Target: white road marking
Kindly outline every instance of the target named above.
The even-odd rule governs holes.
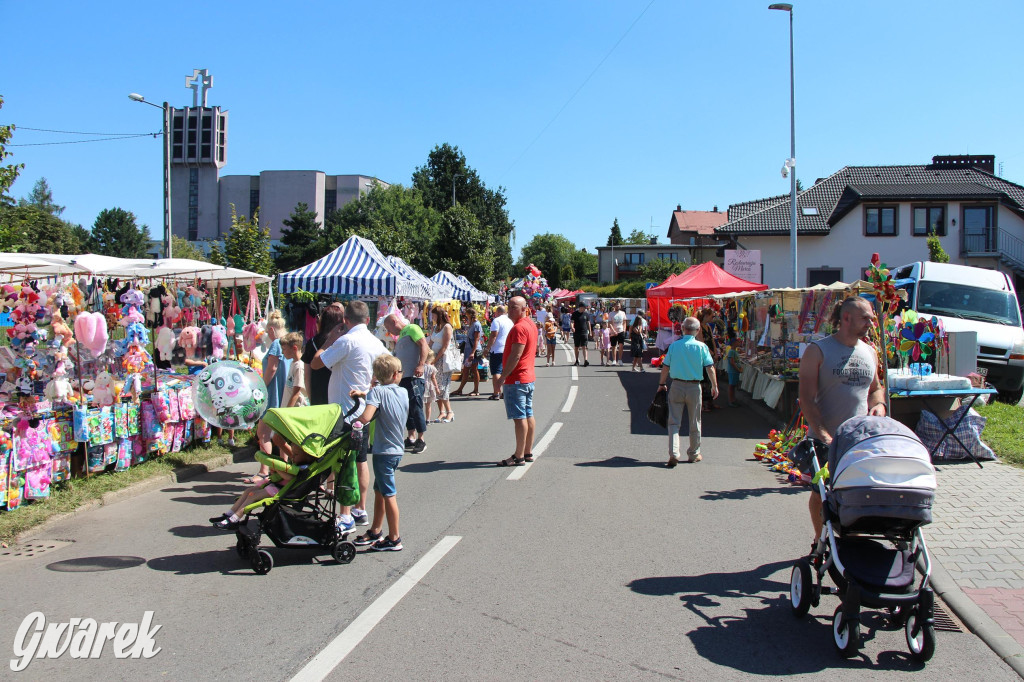
[[[570,387],[568,396],[564,405],[563,406],[561,411],[564,413],[570,412],[574,403],[577,394],[578,388],[577,384]]]
[[[578,380],[578,369],[575,365],[571,367],[571,380],[576,381]]]
[[[293,682],[320,681],[327,677],[409,591],[461,540],[461,536],[445,536],[365,610],[303,668],[292,678]]]
[[[566,355],[566,362],[572,362],[574,359],[573,351],[572,347],[567,344],[563,344],[563,349]]]
[[[548,431],[540,441],[535,443],[532,454],[536,460],[543,453],[553,440],[562,426],[561,422],[556,422],[551,425]],[[506,480],[519,480],[533,464],[532,462],[524,465],[515,467]]]

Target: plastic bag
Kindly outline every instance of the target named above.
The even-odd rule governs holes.
[[[667,428],[668,414],[667,395],[667,391],[658,390],[652,400],[647,412],[647,417],[649,421],[663,428]]]

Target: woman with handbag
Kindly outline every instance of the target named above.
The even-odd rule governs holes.
[[[474,387],[469,396],[479,396],[479,385],[480,379],[478,366],[483,357],[482,347],[481,343],[483,336],[482,324],[477,320],[476,311],[470,307],[465,313],[467,322],[465,326],[467,337],[465,344],[464,355],[461,371],[461,382],[457,390],[451,393],[452,396],[462,396],[464,387],[471,376],[474,382]]]
[[[431,342],[431,348],[435,354],[434,365],[437,369],[436,378],[438,388],[437,401],[439,412],[437,422],[448,423],[454,419],[454,413],[451,408],[449,392],[451,377],[455,369],[461,362],[461,358],[458,352],[458,348],[454,341],[454,329],[450,322],[449,313],[444,309],[436,306],[431,313],[434,324],[430,338]]]

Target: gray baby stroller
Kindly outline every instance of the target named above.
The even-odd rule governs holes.
[[[804,617],[812,606],[818,606],[821,593],[836,594],[843,601],[833,614],[834,643],[843,657],[853,656],[860,648],[861,607],[887,609],[894,625],[904,627],[907,643],[914,658],[923,662],[931,658],[935,647],[933,590],[929,586],[931,565],[921,526],[931,522],[936,476],[927,450],[911,429],[887,417],[863,416],[845,421],[837,430],[827,455],[828,481],[822,476],[817,485],[823,501],[824,527],[809,556],[798,560],[791,574],[790,599],[794,616]],[[809,468],[818,474],[825,444],[818,443],[818,452],[808,458]],[[828,573],[836,587],[822,587],[822,579]]]

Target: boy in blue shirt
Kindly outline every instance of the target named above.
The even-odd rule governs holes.
[[[371,551],[399,551],[403,549],[399,529],[399,512],[394,475],[404,453],[405,428],[409,409],[408,391],[399,385],[402,375],[401,361],[393,355],[384,352],[375,359],[372,366],[374,379],[378,383],[367,393],[353,391],[349,394],[354,398],[365,395],[367,406],[357,420],[364,425],[376,416],[377,420],[372,448],[372,465],[374,473],[374,495],[373,518],[369,529],[353,541],[356,546],[368,546]],[[389,534],[383,536],[383,525],[386,517]]]

